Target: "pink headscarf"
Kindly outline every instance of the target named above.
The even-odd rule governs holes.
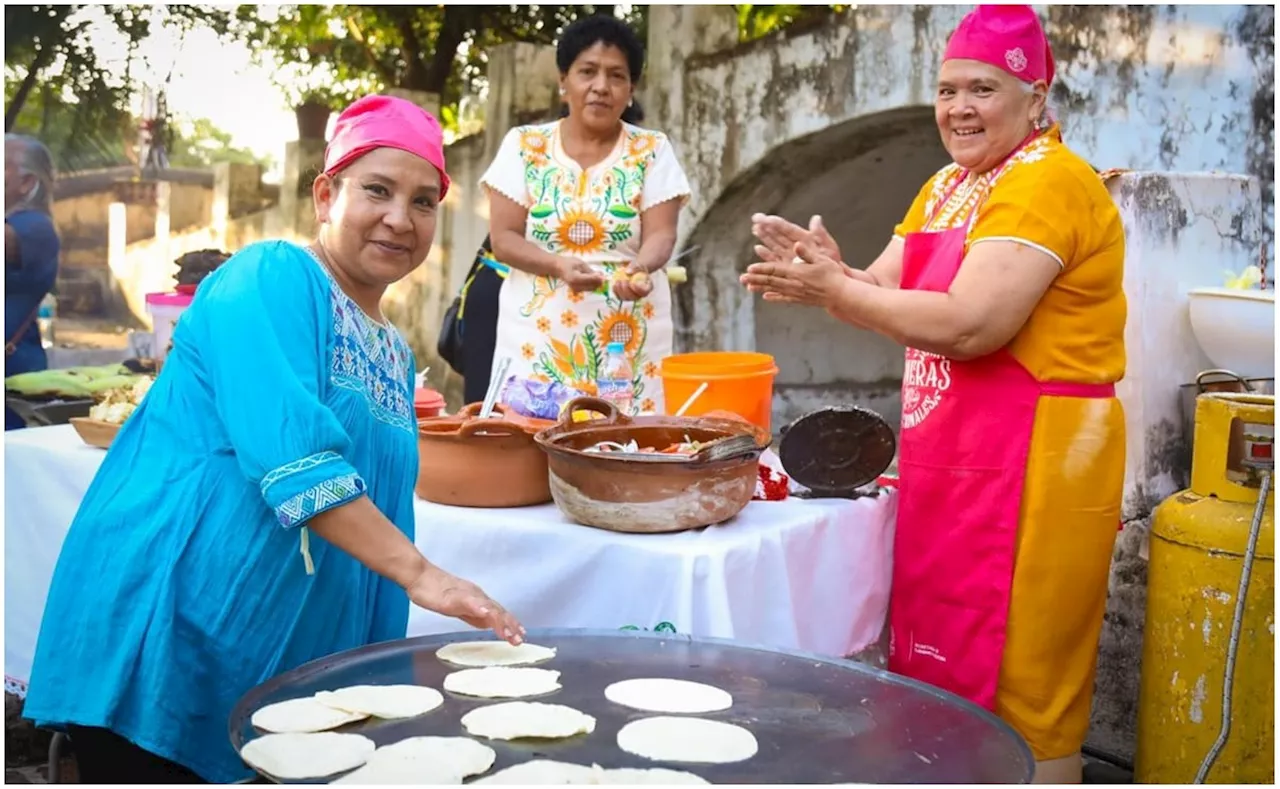
[[[967,59],[982,62],[996,67],[1027,83],[1043,80],[1051,85],[1055,75],[1055,64],[1046,36],[1036,13],[1027,5],[979,5],[962,20],[950,38],[942,60]]]
[[[324,173],[329,176],[342,169],[359,157],[377,148],[394,148],[417,155],[431,164],[439,171],[441,179],[440,199],[444,199],[451,182],[446,172],[443,148],[443,132],[436,118],[420,107],[404,99],[381,95],[370,95],[355,101],[341,113],[336,123],[333,137],[327,145],[325,153]]]

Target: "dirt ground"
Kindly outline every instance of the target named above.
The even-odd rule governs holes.
[[[61,348],[94,349],[120,348],[127,346],[127,332],[136,327],[125,326],[113,321],[68,316],[55,318],[53,327],[54,345]]]

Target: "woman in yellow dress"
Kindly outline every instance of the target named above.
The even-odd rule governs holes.
[[[658,363],[673,350],[670,284],[663,270],[675,246],[678,214],[689,194],[689,183],[665,134],[632,126],[624,118],[643,67],[643,49],[633,31],[614,17],[592,16],[567,27],[557,46],[561,97],[568,107],[568,117],[549,123],[511,129],[481,181],[489,196],[493,256],[512,269],[501,289],[494,369],[504,357],[512,361],[507,375],[557,382],[594,394],[609,343],[622,343],[633,368],[632,410],[651,413],[663,407]]]
[[[899,463],[900,490],[890,622],[890,669],[950,690],[996,712],[1026,739],[1037,761],[1037,782],[1079,782],[1080,752],[1087,732],[1111,555],[1119,522],[1125,459],[1124,415],[1113,388],[1124,372],[1123,230],[1117,209],[1094,170],[1063,144],[1060,130],[1049,118],[1044,103],[1054,72],[1053,59],[1036,14],[1027,6],[981,6],[963,20],[949,42],[939,74],[935,117],[952,162],[926,183],[881,255],[864,271],[849,268],[817,217],[806,230],[776,217],[753,217],[760,258],[741,279],[764,299],[819,306],[845,322],[879,332],[906,345]]]

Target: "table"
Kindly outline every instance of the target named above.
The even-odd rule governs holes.
[[[423,553],[445,569],[474,581],[519,616],[526,627],[614,629],[629,625],[651,629],[666,620],[681,634],[730,639],[833,656],[848,656],[875,642],[881,633],[888,604],[896,497],[888,493],[874,499],[753,502],[729,524],[671,535],[623,535],[572,524],[552,505],[505,510],[454,508],[416,501],[417,545]],[[24,695],[46,595],[62,540],[105,453],[84,445],[69,425],[6,432],[5,437],[5,690]],[[407,632],[410,637],[464,630],[465,624],[413,607]]]

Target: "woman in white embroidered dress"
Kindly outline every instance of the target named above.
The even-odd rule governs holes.
[[[623,119],[643,67],[643,49],[633,31],[614,17],[592,16],[566,27],[556,50],[561,94],[570,112],[560,121],[511,129],[481,181],[489,194],[491,239],[495,257],[512,268],[501,290],[495,361],[510,358],[509,375],[554,381],[594,394],[608,343],[623,342],[634,371],[633,408],[641,412],[660,411],[663,401],[657,365],[673,348],[670,286],[663,269],[675,247],[678,213],[689,195],[689,184],[665,134],[632,126]]]

